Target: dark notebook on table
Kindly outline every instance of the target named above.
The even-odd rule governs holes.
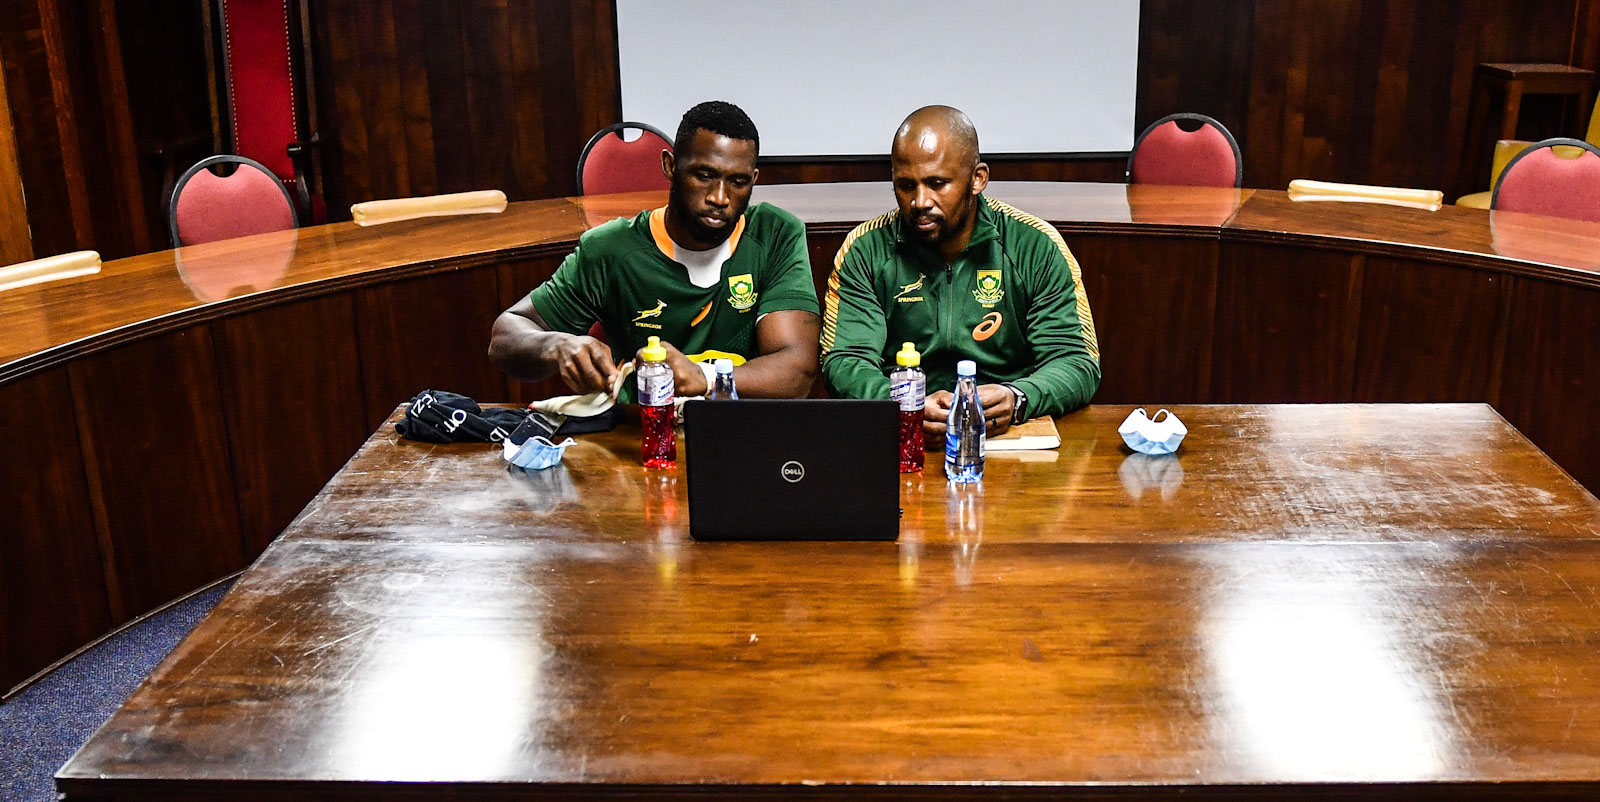
[[[684,405],[685,453],[691,536],[698,540],[896,540],[899,528],[898,407],[893,401],[801,399],[791,400],[694,401]]]

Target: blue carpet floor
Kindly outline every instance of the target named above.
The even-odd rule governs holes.
[[[8,802],[48,802],[56,798],[52,776],[214,605],[231,582],[200,593],[108,639],[42,679],[0,707],[0,798]]]

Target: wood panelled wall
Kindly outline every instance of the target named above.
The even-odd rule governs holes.
[[[31,259],[33,255],[13,126],[10,114],[5,82],[0,79],[0,266]],[[5,56],[0,50],[0,64]]]
[[[1483,61],[1593,62],[1600,51],[1600,11],[1588,0],[1141,0],[1138,126],[1175,111],[1201,111],[1221,119],[1238,137],[1245,153],[1247,186],[1279,188],[1298,177],[1469,191],[1458,185],[1474,66]],[[515,199],[573,193],[573,164],[589,133],[618,118],[613,4],[605,0],[420,3],[415,0],[326,0],[320,4],[325,120],[334,121],[341,168],[330,174],[345,196],[330,191],[331,209],[370,198],[498,186]],[[1122,160],[999,160],[991,165],[997,179],[1121,180]],[[884,162],[812,162],[764,164],[764,182],[886,179]],[[1555,135],[1562,121],[1540,118],[1538,102],[1529,102],[1530,135]]]
[[[1475,64],[1485,61],[1548,61],[1595,67],[1600,60],[1600,0],[1142,0],[1136,125],[1182,110],[1211,113],[1237,134],[1246,160],[1245,185],[1278,189],[1298,177],[1445,189],[1451,197],[1478,188],[1487,164],[1487,132],[1464,132]],[[325,137],[324,182],[331,217],[342,219],[353,201],[497,186],[515,200],[572,194],[576,158],[588,136],[620,115],[613,0],[312,0],[317,95]],[[45,0],[0,0],[0,53],[35,256],[93,247],[109,258],[165,246],[159,154],[174,154],[178,169],[204,155],[211,128],[199,0],[169,3]],[[997,179],[1120,181],[1122,159],[994,159]],[[764,182],[883,180],[888,167],[881,161],[766,163]],[[1559,105],[1534,97],[1524,104],[1525,137],[1580,133],[1580,121],[1560,119]],[[19,210],[0,204],[0,224],[16,229]]]
[[[614,13],[611,0],[573,0],[569,3],[514,0],[321,0],[311,5],[319,66],[318,93],[325,133],[326,194],[332,218],[348,218],[348,204],[371,199],[490,188],[503,189],[512,200],[575,195],[575,164],[584,144],[594,131],[616,120],[619,109]]]
[[[1246,159],[1245,185],[1280,189],[1297,177],[1444,189],[1450,198],[1488,186],[1489,132],[1465,132],[1476,64],[1483,62],[1570,62],[1576,10],[1574,0],[1407,0],[1401,3],[1378,0],[1275,0],[1256,3],[1248,101],[1242,125]],[[1464,160],[1483,164],[1481,187],[1469,176],[1459,176]],[[1562,133],[1559,123],[1525,129],[1535,139]],[[1576,120],[1565,134],[1581,135]]]
[[[1225,0],[1197,4],[1183,0],[1142,0],[1137,113],[1138,128],[1174,111],[1199,111],[1220,119],[1239,139],[1245,162],[1244,186],[1278,189],[1299,178],[1443,189],[1450,199],[1486,187],[1491,131],[1465,131],[1476,65],[1483,62],[1552,62],[1593,68],[1600,59],[1600,3],[1590,0]],[[1532,138],[1582,134],[1581,121],[1560,119],[1560,103],[1531,96],[1524,103],[1522,135]]]
[[[13,129],[33,255],[41,257],[79,249],[96,249],[107,260],[166,247],[164,212],[160,207],[162,166],[155,157],[182,142],[199,142],[186,154],[191,160],[209,152],[210,122],[199,1],[151,3],[117,2],[111,0],[0,0],[0,65],[10,107],[6,125]],[[9,238],[14,224],[9,206],[0,205],[0,223]]]

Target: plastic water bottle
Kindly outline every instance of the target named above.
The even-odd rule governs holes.
[[[735,385],[732,360],[725,358],[719,358],[714,361],[715,373],[715,382],[707,396],[707,400],[737,400],[738,396]]]
[[[645,467],[674,469],[676,453],[674,425],[675,401],[675,379],[671,368],[666,362],[667,354],[658,337],[651,336],[640,353],[641,363],[637,373],[637,385],[642,427],[642,458]]]
[[[957,363],[957,379],[954,399],[947,425],[945,457],[945,469],[948,480],[964,483],[980,481],[984,470],[985,452],[985,427],[982,409],[977,396],[975,361],[962,360]]]
[[[920,366],[920,355],[911,342],[905,342],[896,354],[897,369],[890,374],[891,398],[899,404],[899,470],[903,473],[916,473],[924,468],[925,444],[922,428],[926,395],[926,377]]]

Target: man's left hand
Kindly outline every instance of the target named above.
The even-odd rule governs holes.
[[[1008,430],[1013,423],[1012,417],[1015,410],[1015,395],[1009,388],[999,384],[988,384],[977,387],[979,401],[983,409],[987,437],[1001,434]]]
[[[704,396],[709,390],[705,375],[697,363],[690,360],[672,344],[662,340],[661,345],[667,353],[667,363],[674,375],[675,395],[679,397]],[[641,357],[636,356],[635,369],[639,367]]]
[[[985,422],[986,436],[1002,434],[1010,428],[1015,405],[1015,396],[1009,388],[999,384],[987,384],[977,387],[979,402],[982,407]],[[955,404],[950,392],[941,390],[928,395],[925,407],[924,433],[931,441],[944,438],[950,408]]]

